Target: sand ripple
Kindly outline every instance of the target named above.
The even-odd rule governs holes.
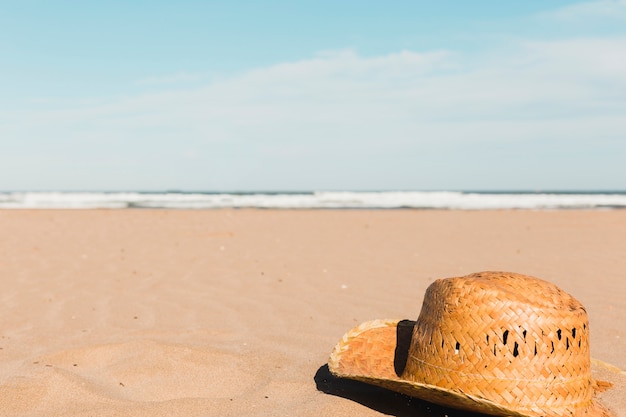
[[[124,343],[98,345],[62,351],[39,358],[32,365],[32,373],[29,377],[13,378],[0,387],[0,404],[8,406],[3,411],[15,414],[47,409],[69,410],[84,404],[108,406],[132,402],[163,402],[183,399],[232,400],[246,393],[258,382],[258,378],[248,370],[252,366],[246,356],[227,353],[214,349],[164,343],[150,340],[138,340]]]

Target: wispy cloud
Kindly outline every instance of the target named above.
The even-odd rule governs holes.
[[[470,57],[451,51],[416,52],[410,51],[366,57],[349,50],[324,52],[308,59],[258,68],[197,87],[109,99],[106,104],[85,105],[56,110],[12,114],[12,124],[0,125],[0,135],[28,142],[33,149],[59,154],[60,161],[73,164],[62,155],[69,149],[84,160],[97,160],[108,166],[141,166],[193,161],[196,170],[215,181],[203,187],[240,188],[245,181],[248,188],[333,187],[350,187],[349,180],[340,184],[337,178],[356,178],[374,188],[390,184],[408,188],[426,186],[417,179],[430,177],[429,170],[442,169],[434,187],[444,187],[454,181],[442,170],[453,151],[474,162],[492,158],[503,143],[523,144],[510,149],[558,154],[560,148],[576,154],[576,162],[599,142],[616,144],[626,136],[626,38],[519,43],[505,54],[484,52]],[[180,183],[190,176],[191,165],[182,165],[179,173],[167,172]],[[307,169],[314,174],[297,179],[287,173]],[[350,159],[355,173],[346,177],[342,163]],[[537,167],[537,181],[550,167]],[[485,176],[492,186],[498,188],[498,178]],[[575,167],[562,168],[576,176]],[[264,171],[263,181],[254,173]],[[188,187],[204,188],[195,182]],[[552,184],[525,184],[547,187]],[[157,178],[167,174],[157,170]],[[371,166],[374,160],[381,168]]]
[[[615,104],[610,98],[625,93],[622,89],[626,83],[626,39],[588,39],[554,42],[530,42],[521,44],[507,55],[483,56],[481,66],[465,64],[461,55],[443,51],[428,53],[405,52],[365,58],[351,51],[321,54],[308,60],[283,63],[253,70],[192,89],[171,90],[109,100],[107,104],[82,105],[78,108],[67,107],[62,110],[36,112],[28,115],[46,123],[105,122],[109,126],[135,124],[137,128],[168,123],[207,129],[220,125],[247,126],[267,125],[276,131],[293,122],[320,121],[350,124],[364,117],[374,116],[368,122],[402,120],[412,126],[417,120],[486,120],[542,118],[552,113],[580,111],[588,103]]]
[[[597,0],[577,3],[544,13],[543,16],[563,20],[573,21],[582,20],[598,19],[613,20],[626,20],[626,0]]]

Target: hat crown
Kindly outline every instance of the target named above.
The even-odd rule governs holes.
[[[541,415],[544,409],[571,411],[592,403],[591,373],[588,337],[589,333],[587,314],[580,302],[554,285],[539,279],[512,273],[489,273],[474,274],[464,277],[437,280],[427,288],[421,312],[415,327],[403,378],[432,385],[485,399],[523,413]]]

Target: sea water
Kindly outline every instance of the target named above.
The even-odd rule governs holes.
[[[329,209],[449,209],[472,210],[507,209],[615,209],[626,208],[626,192],[480,192],[458,191],[316,191],[314,192],[0,192],[0,208],[22,209],[31,208],[51,208],[78,209],[101,208],[115,209],[130,208],[206,209],[227,208]]]

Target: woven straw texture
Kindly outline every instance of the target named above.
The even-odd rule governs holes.
[[[610,416],[609,412],[594,398],[595,392],[605,387],[592,379],[589,349],[589,325],[585,309],[576,299],[548,282],[514,273],[484,272],[462,277],[437,280],[427,289],[418,322],[411,322],[412,332],[406,342],[400,343],[400,327],[397,320],[381,320],[365,323],[347,333],[334,349],[329,360],[329,368],[333,374],[377,385],[446,406],[496,415],[561,417],[566,416]],[[398,365],[398,357],[403,357],[402,363]]]

